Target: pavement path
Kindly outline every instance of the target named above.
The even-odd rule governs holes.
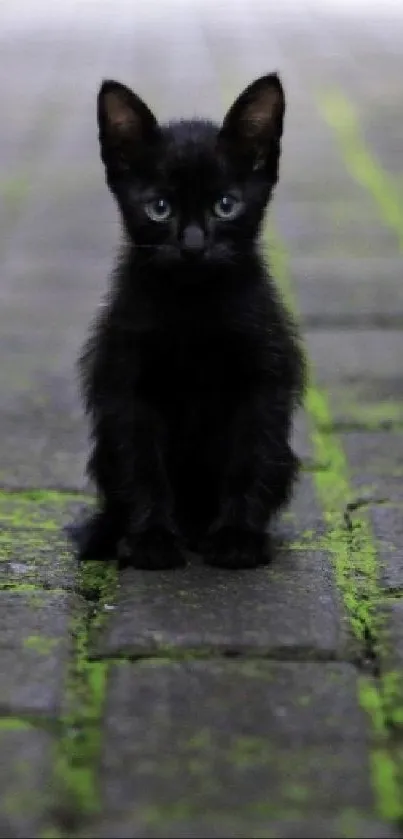
[[[0,11],[0,488],[0,837],[75,837],[400,837],[403,829],[403,283],[403,13],[398,3],[372,4],[285,0],[274,10],[262,0],[148,2],[113,0],[3,0]],[[279,524],[277,556],[270,568],[233,574],[197,567],[157,575],[90,564],[78,571],[62,527],[92,500],[85,481],[86,429],[77,395],[74,364],[88,325],[104,289],[118,237],[116,211],[105,187],[98,155],[94,100],[101,77],[112,76],[133,85],[161,115],[219,115],[250,79],[271,69],[280,70],[289,95],[282,174],[266,233],[273,269],[290,305],[299,312],[312,367],[305,413],[298,420],[294,437],[305,466],[294,502]]]

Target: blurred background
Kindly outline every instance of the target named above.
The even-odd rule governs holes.
[[[403,172],[402,165],[403,133],[403,5],[400,1],[376,3],[351,0],[285,0],[271,4],[262,0],[148,0],[142,3],[125,0],[1,0],[0,17],[0,360],[1,440],[0,481],[3,486],[83,488],[86,432],[77,393],[74,364],[88,325],[105,288],[119,234],[116,210],[106,188],[98,153],[95,101],[101,78],[112,77],[131,85],[161,117],[207,115],[218,118],[244,85],[261,73],[278,69],[285,84],[288,103],[281,182],[273,206],[272,221],[288,253],[304,329],[332,328],[332,324],[397,327],[402,323]],[[403,356],[399,332],[390,351],[390,363]],[[349,361],[354,369],[354,352]]]

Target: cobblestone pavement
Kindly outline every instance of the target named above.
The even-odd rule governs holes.
[[[0,836],[37,837],[399,837],[403,827],[403,120],[403,11],[396,5],[284,0],[275,9],[261,0],[132,3],[124,0],[3,0],[0,11],[0,391],[1,395],[0,440]],[[78,571],[62,527],[92,499],[84,480],[86,430],[77,396],[74,364],[89,321],[103,291],[118,236],[116,211],[105,187],[97,147],[94,100],[100,79],[110,75],[133,85],[161,115],[217,115],[250,79],[272,68],[281,71],[289,97],[281,185],[277,191],[266,235],[274,272],[289,302],[300,314],[312,369],[305,413],[296,424],[296,444],[305,466],[294,502],[279,524],[278,553],[270,569],[232,573],[197,568],[152,574],[90,564]]]

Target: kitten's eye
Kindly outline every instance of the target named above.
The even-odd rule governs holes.
[[[231,220],[237,217],[241,209],[242,204],[240,200],[229,194],[225,194],[215,204],[213,208],[215,214],[219,219]]]
[[[171,206],[167,200],[161,197],[152,200],[146,203],[144,207],[146,213],[152,221],[159,222],[163,222],[167,220],[172,214],[172,210]]]

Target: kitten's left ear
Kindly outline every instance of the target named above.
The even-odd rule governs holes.
[[[248,159],[252,169],[265,169],[272,182],[276,182],[278,175],[278,165],[280,154],[280,143],[282,134],[285,109],[285,100],[283,88],[277,73],[262,76],[247,87],[236,100],[227,113],[224,120],[219,136],[219,142],[224,143],[228,150],[240,157]]]
[[[160,137],[157,120],[143,100],[128,87],[118,82],[111,80],[105,80],[102,84],[98,95],[97,106],[100,145],[102,158],[107,168],[122,169],[131,162],[141,159]]]

